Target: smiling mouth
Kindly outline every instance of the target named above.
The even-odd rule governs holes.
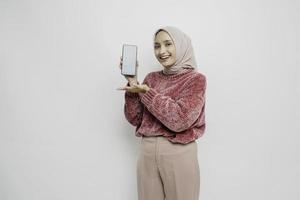
[[[169,56],[164,58],[160,57],[160,60],[165,61],[171,57]]]

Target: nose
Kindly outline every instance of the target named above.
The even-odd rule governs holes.
[[[160,47],[159,55],[163,55],[166,51],[166,49],[163,44],[161,48]]]

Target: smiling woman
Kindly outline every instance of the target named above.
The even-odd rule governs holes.
[[[185,33],[174,27],[167,26],[157,30],[154,34],[154,52],[157,59],[163,67],[162,71],[149,72],[141,85],[135,77],[125,77],[128,81],[128,85],[121,89],[125,90],[125,95],[124,114],[129,123],[136,127],[135,135],[142,138],[140,153],[137,162],[137,187],[139,200],[198,200],[200,187],[200,176],[197,152],[197,144],[196,140],[204,134],[205,128],[205,100],[206,78],[203,74],[198,72],[190,39]]]

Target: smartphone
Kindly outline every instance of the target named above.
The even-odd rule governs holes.
[[[137,47],[136,45],[124,44],[123,43],[122,54],[122,67],[121,74],[124,75],[136,75],[137,71],[137,65],[136,67],[137,61]]]

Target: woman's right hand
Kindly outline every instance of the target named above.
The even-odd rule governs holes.
[[[137,77],[136,75],[124,75],[124,76],[127,80],[128,81],[130,86],[132,86],[134,84],[138,84]],[[119,67],[122,71],[122,57],[120,57],[120,63]],[[138,66],[138,60],[137,62],[137,68]]]

